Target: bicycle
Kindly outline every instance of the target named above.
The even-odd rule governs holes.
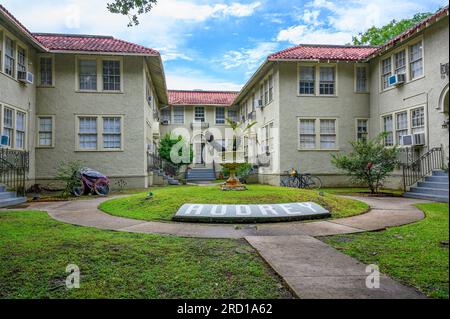
[[[320,178],[314,175],[310,174],[299,174],[297,170],[293,169],[290,171],[286,171],[284,177],[281,181],[281,186],[286,187],[306,189],[312,189],[310,190],[318,189],[322,188],[322,182]]]
[[[102,174],[96,171],[90,169],[84,168],[74,173],[73,180],[75,181],[72,187],[72,194],[77,197],[79,197],[85,194],[96,194],[100,196],[107,196],[110,191],[110,182],[108,178]]]

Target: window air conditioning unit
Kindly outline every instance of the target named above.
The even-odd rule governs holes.
[[[168,120],[165,120],[161,121],[161,124],[164,125],[169,125],[170,123],[170,121]]]
[[[406,80],[406,74],[404,73],[400,73],[402,74],[396,74],[389,77],[389,85],[392,86],[398,86],[404,84],[404,83]]]
[[[33,84],[34,80],[34,74],[30,72],[22,71],[18,71],[18,79],[19,81],[24,83]]]
[[[413,134],[414,145],[418,146],[422,146],[426,144],[425,137],[425,133],[415,133],[417,134]]]
[[[421,146],[425,145],[425,134],[423,133],[414,133],[416,134],[405,135],[400,137],[400,145],[405,146]]]
[[[2,135],[1,137],[1,141],[0,145],[3,146],[9,146],[9,137],[5,135]]]

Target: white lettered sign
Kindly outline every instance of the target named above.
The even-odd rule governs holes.
[[[296,202],[298,203],[275,204],[247,205],[224,205],[202,204],[186,204],[181,207],[173,219],[179,221],[216,222],[251,222],[249,223],[260,222],[287,221],[323,218],[330,217],[330,212],[321,206],[312,202]]]

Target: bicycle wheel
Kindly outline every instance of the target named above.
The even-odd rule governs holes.
[[[85,192],[85,189],[84,184],[81,180],[77,180],[72,187],[72,194],[77,197],[81,197]]]
[[[308,189],[312,189],[312,190],[316,189],[320,189],[322,187],[322,183],[319,177],[311,175],[305,175],[304,177],[303,175],[304,184],[304,188]]]
[[[296,177],[290,177],[289,180],[289,187],[294,188],[299,188],[300,186],[300,180]]]
[[[98,180],[94,185],[94,191],[97,195],[102,196],[106,196],[108,195],[110,191],[109,185],[106,181]]]

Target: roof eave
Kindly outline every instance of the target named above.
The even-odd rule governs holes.
[[[152,57],[156,57],[160,55],[158,54],[141,53],[119,52],[97,51],[74,50],[48,50],[48,52],[58,54],[73,54],[94,55],[100,55],[121,56],[133,56]]]
[[[155,86],[156,94],[157,92],[159,102],[164,105],[168,105],[169,103],[168,93],[166,81],[165,72],[161,57],[160,55],[155,55],[151,56],[147,55],[145,58],[147,59],[147,64],[150,71],[150,75]],[[153,61],[156,57],[155,64]]]

